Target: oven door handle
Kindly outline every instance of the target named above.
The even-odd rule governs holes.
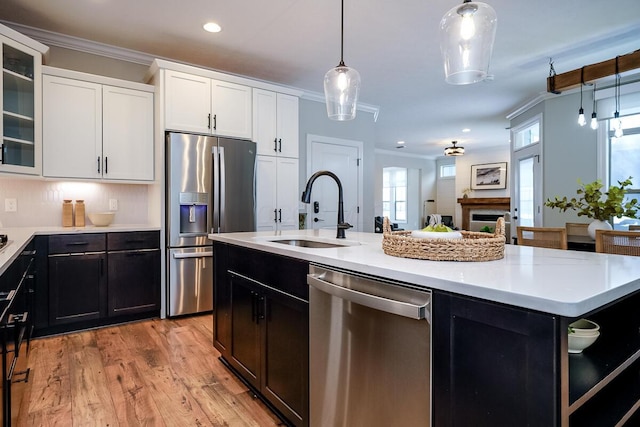
[[[173,256],[174,259],[179,259],[196,258],[213,257],[213,252],[198,252],[194,253],[174,253]]]
[[[346,300],[374,309],[418,320],[425,319],[430,322],[430,314],[428,309],[430,302],[420,305],[389,299],[347,288],[321,279],[322,275],[307,274],[307,284],[314,287],[319,290],[342,299]]]

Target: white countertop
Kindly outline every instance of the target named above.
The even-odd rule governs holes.
[[[0,228],[0,234],[7,234],[10,244],[0,250],[0,274],[4,273],[6,269],[17,257],[29,242],[34,235],[68,234],[79,233],[96,233],[115,232],[138,231],[157,231],[161,228],[142,224],[113,224],[106,227],[87,226],[85,227],[65,227],[53,226],[31,227]]]
[[[578,317],[640,289],[640,257],[506,245],[504,259],[485,262],[451,262],[408,259],[385,255],[382,249],[382,234],[349,232],[345,241],[335,240],[335,230],[293,230],[295,231],[210,234],[210,239],[372,275],[426,287],[511,305],[569,317]],[[339,248],[303,248],[270,241],[279,238],[303,237],[356,245]]]

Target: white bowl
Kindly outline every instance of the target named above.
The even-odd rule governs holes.
[[[570,334],[585,336],[592,336],[598,334],[600,329],[598,324],[592,321],[585,319],[579,319],[569,325]]]
[[[586,336],[582,335],[577,335],[569,332],[568,339],[568,352],[574,354],[582,353],[582,351],[591,345],[596,341],[600,334],[597,330],[593,335]]]
[[[115,212],[95,212],[93,213],[89,213],[87,214],[91,222],[96,226],[107,226],[111,224],[115,216]]]
[[[459,231],[445,232],[433,232],[425,231],[415,230],[411,232],[411,236],[415,238],[419,238],[442,239],[462,239],[462,235]]]

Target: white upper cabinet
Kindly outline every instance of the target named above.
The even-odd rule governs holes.
[[[298,158],[299,154],[298,144],[299,132],[299,124],[298,97],[255,88],[253,88],[253,136],[258,148],[258,154]]]
[[[43,131],[44,135],[43,176],[60,178],[101,179],[124,181],[152,181],[154,177],[154,145],[153,92],[87,81],[93,77],[113,83],[119,83],[115,80],[62,70],[62,73],[82,77],[82,80],[54,75],[44,75],[43,80]]]
[[[43,79],[43,132],[44,136],[43,163],[43,175],[47,177],[76,178],[101,178],[102,163],[102,88],[100,84],[69,79],[55,76],[45,75]]]
[[[298,181],[299,177],[298,166],[298,159],[281,157],[258,155],[256,159],[257,165],[256,204],[256,231],[294,230],[299,228],[298,213]]]
[[[153,93],[134,90],[119,87],[103,86],[103,131],[102,150],[105,162],[103,173],[103,178],[122,180],[135,180],[150,181],[154,179],[154,136]]]
[[[35,175],[41,175],[41,80],[42,54],[48,51],[47,47],[24,36],[5,26],[0,24],[0,56],[2,60],[2,79],[0,79],[0,109],[2,116],[0,123],[0,172],[5,172]]]
[[[164,86],[165,100],[164,104],[165,114],[165,129],[250,139],[252,136],[252,108],[251,87],[172,70],[166,70]]]

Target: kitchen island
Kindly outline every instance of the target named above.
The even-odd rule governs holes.
[[[615,425],[619,422],[637,422],[635,411],[640,404],[640,386],[638,382],[640,349],[638,304],[640,299],[640,258],[506,245],[504,259],[487,262],[437,262],[399,258],[385,255],[381,248],[382,235],[350,232],[345,240],[337,241],[333,230],[303,230],[279,233],[238,233],[210,235],[218,246],[242,248],[256,254],[264,253],[297,262],[313,263],[404,283],[409,287],[426,288],[433,291],[432,344],[432,421],[435,426],[462,425],[538,425],[542,426]],[[567,326],[580,317],[587,317],[600,323],[602,335],[596,343],[581,354],[568,355]],[[287,245],[273,241],[280,239],[305,239],[346,245],[341,247],[311,248]],[[296,279],[298,287],[307,287],[304,281]],[[216,281],[223,274],[216,271]]]

